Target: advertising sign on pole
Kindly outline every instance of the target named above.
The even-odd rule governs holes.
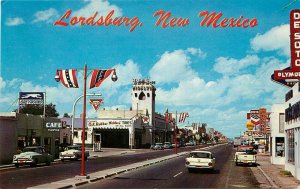
[[[44,93],[42,92],[19,92],[19,106],[25,105],[28,104],[40,104],[40,105],[44,104]]]
[[[297,10],[292,10],[290,13],[290,39],[291,59],[291,66],[283,70],[274,70],[274,74],[272,74],[271,79],[279,83],[288,87],[292,87],[294,84],[300,80],[300,9],[295,9]]]

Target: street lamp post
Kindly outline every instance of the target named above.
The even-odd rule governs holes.
[[[79,96],[75,101],[74,100],[72,111],[71,127],[72,139],[72,145],[74,142],[74,127],[75,111],[75,107],[77,103],[84,95]],[[86,96],[101,96],[101,94],[97,94],[93,93],[95,94],[86,94]]]
[[[81,171],[80,176],[85,176],[85,131],[86,113],[86,89],[87,71],[87,66],[85,63],[84,68],[84,81],[83,98],[83,105],[82,122],[82,149],[81,166]],[[111,78],[113,82],[117,81],[118,78],[116,74],[115,70],[113,70],[113,74]],[[61,79],[61,77],[59,75],[59,71],[58,69],[55,76],[55,79],[58,83]],[[99,86],[101,82],[97,85],[98,86]],[[66,78],[69,79],[71,78]]]

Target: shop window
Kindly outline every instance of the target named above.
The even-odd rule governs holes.
[[[74,137],[78,138],[78,131],[74,131]]]
[[[284,153],[284,137],[276,137],[275,140],[275,156],[279,157],[283,157],[285,156]]]
[[[294,143],[295,141],[294,136],[294,129],[290,129],[288,130],[287,130],[288,150],[288,162],[294,164],[295,162],[295,151],[294,146],[295,148]]]
[[[51,138],[44,138],[44,145],[50,145],[51,143]]]
[[[284,129],[285,119],[285,114],[284,113],[280,113],[279,116],[279,133],[284,133]]]

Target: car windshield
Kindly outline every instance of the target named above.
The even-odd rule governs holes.
[[[190,157],[197,158],[211,158],[211,155],[208,153],[196,152],[192,152],[191,154],[190,152]]]
[[[23,152],[33,152],[42,153],[43,152],[43,148],[38,148],[32,147],[34,148],[30,147],[28,148],[24,148]]]
[[[36,148],[24,148],[23,152],[35,152],[36,150]]]
[[[80,150],[81,149],[80,146],[69,146],[64,149],[66,150]]]

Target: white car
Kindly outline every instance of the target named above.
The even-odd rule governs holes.
[[[59,159],[63,161],[66,160],[77,160],[81,158],[82,156],[82,150],[81,145],[73,145],[69,146],[65,147],[65,148],[63,152],[60,152],[59,158],[61,158]],[[85,152],[84,160],[87,160],[88,156],[89,158],[89,153],[90,152],[86,151]]]
[[[20,165],[29,165],[34,166],[40,163],[46,163],[46,165],[50,165],[50,164],[53,160],[53,156],[50,154],[46,153],[44,148],[40,146],[34,146],[30,147],[25,147],[21,153],[13,156],[13,163],[17,169]]]
[[[203,169],[214,170],[216,165],[216,161],[215,158],[212,153],[208,151],[196,150],[195,151],[191,151],[185,161],[185,165],[190,173],[191,172],[194,170],[199,169]]]

